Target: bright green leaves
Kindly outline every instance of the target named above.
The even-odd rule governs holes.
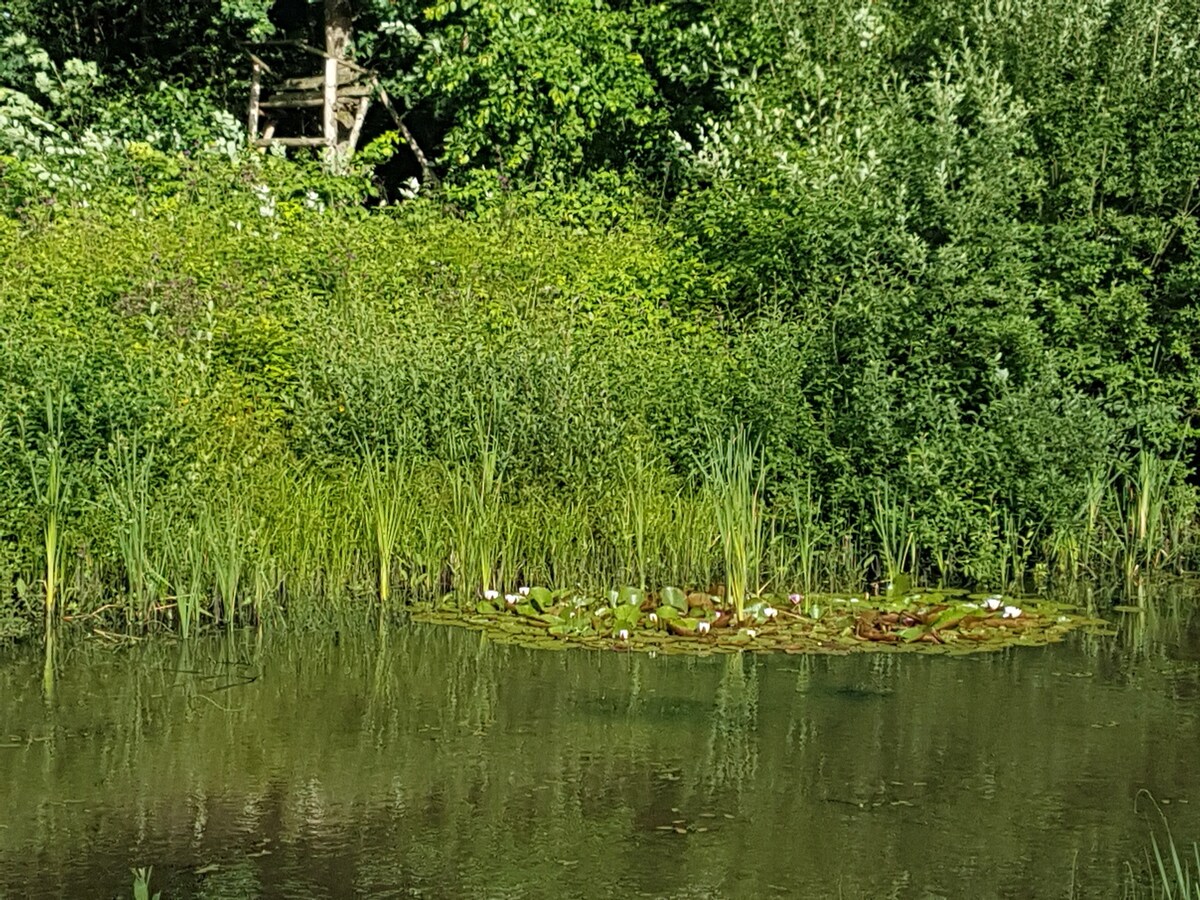
[[[452,167],[484,166],[515,174],[565,175],[606,165],[623,166],[626,146],[639,141],[636,134],[654,123],[655,86],[640,55],[628,49],[635,24],[629,14],[583,0],[554,4],[539,0],[519,9],[497,0],[466,4],[450,0],[427,7],[425,16],[432,26],[410,81],[421,84],[429,99],[456,114],[445,138],[443,160]]]

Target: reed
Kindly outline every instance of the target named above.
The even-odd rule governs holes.
[[[1128,471],[1115,482],[1116,527],[1112,529],[1114,536],[1114,547],[1111,555],[1123,577],[1125,587],[1133,593],[1150,573],[1167,565],[1177,549],[1167,541],[1168,534],[1179,534],[1187,527],[1181,523],[1182,516],[1172,508],[1173,480],[1171,462],[1144,447],[1139,449]]]
[[[890,581],[902,574],[915,572],[915,541],[908,503],[891,488],[885,479],[873,495],[872,512],[872,524],[879,548],[880,563],[883,575]]]
[[[646,587],[647,561],[646,545],[649,513],[650,489],[648,468],[642,452],[637,450],[630,464],[621,471],[620,538],[624,552],[622,583]]]
[[[171,564],[174,574],[173,582],[180,634],[185,641],[199,628],[203,606],[206,563],[206,549],[204,535],[197,522],[189,522],[185,525],[180,525],[174,533],[182,535],[182,539],[171,542],[172,553]]]
[[[361,468],[361,480],[365,494],[363,506],[366,530],[371,536],[377,574],[377,590],[381,607],[385,609],[390,605],[393,570],[397,548],[402,537],[409,532],[418,513],[412,502],[412,476],[411,465],[368,449]]]
[[[1200,844],[1193,842],[1190,855],[1186,849],[1181,850],[1174,840],[1170,825],[1160,806],[1148,792],[1143,790],[1138,795],[1139,802],[1144,795],[1154,807],[1161,822],[1163,834],[1161,843],[1155,828],[1151,827],[1151,848],[1147,855],[1146,861],[1150,874],[1152,896],[1161,900],[1200,900]],[[1131,866],[1127,865],[1128,881],[1135,889],[1138,883]]]
[[[216,621],[232,630],[237,614],[241,584],[246,564],[247,523],[244,497],[238,490],[226,490],[220,495],[216,509],[206,509],[201,515],[200,526],[205,536],[207,555],[216,587]]]
[[[795,560],[798,584],[803,594],[817,591],[818,581],[819,540],[822,534],[821,498],[814,496],[812,480],[808,478],[803,492],[797,491],[792,492],[792,510],[796,526],[794,542],[795,548]]]
[[[133,900],[160,900],[161,892],[150,893],[150,886],[152,871],[152,867],[132,868],[133,881],[132,886]]]
[[[713,510],[722,551],[727,600],[733,601],[735,618],[740,622],[744,617],[744,606],[747,595],[759,592],[764,539],[763,495],[765,484],[765,470],[759,448],[751,442],[740,428],[722,441],[710,442],[706,470],[706,488]]]
[[[150,512],[149,489],[152,460],[152,452],[140,453],[137,433],[129,437],[118,433],[110,447],[105,491],[117,520],[116,539],[126,579],[126,617],[129,622],[147,622],[151,614],[158,577],[150,560]]]
[[[40,454],[30,454],[28,461],[32,484],[43,524],[42,531],[44,558],[44,618],[47,631],[53,627],[58,611],[64,564],[63,525],[72,483],[66,464],[63,430],[63,409],[65,396],[63,390],[47,388],[44,394],[44,428],[40,441]]]
[[[449,562],[455,590],[460,593],[460,599],[494,589],[500,553],[500,533],[503,523],[501,505],[501,483],[497,469],[497,453],[490,448],[482,450],[474,465],[446,466],[445,476],[451,488],[451,504],[446,516],[446,525],[450,540],[451,554]]]

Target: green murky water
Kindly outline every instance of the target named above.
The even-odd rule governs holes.
[[[1150,834],[1133,801],[1142,788],[1164,801],[1177,838],[1200,839],[1200,628],[1177,621],[1139,623],[1113,638],[1079,636],[1062,645],[951,659],[911,655],[666,657],[582,651],[550,653],[492,644],[465,630],[410,625],[387,636],[205,639],[188,646],[164,642],[116,652],[90,644],[62,652],[54,700],[42,696],[42,659],[32,653],[0,655],[0,897],[129,897],[130,866],[150,865],[165,897],[1040,897],[1119,895],[1127,861],[1141,857]]]

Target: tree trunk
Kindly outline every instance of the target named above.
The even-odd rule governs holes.
[[[323,129],[325,138],[333,147],[340,146],[347,137],[348,128],[342,126],[336,117],[334,108],[338,78],[338,67],[336,62],[346,58],[348,47],[352,36],[353,22],[351,0],[324,0],[325,50],[330,59],[326,59],[324,118]]]
[[[350,0],[325,0],[324,4],[325,20],[325,47],[326,53],[340,60],[345,58],[347,46],[351,40],[353,27],[353,18]]]

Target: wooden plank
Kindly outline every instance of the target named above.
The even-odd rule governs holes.
[[[344,145],[347,157],[353,154],[360,136],[370,103],[370,97],[363,97],[359,102],[354,121],[347,139]]]
[[[305,147],[319,147],[327,145],[324,138],[312,137],[273,137],[268,139],[264,137],[259,139],[254,142],[255,146],[264,147],[273,144],[280,144],[284,146]]]
[[[247,128],[248,134],[248,140],[252,143],[258,139],[260,111],[261,83],[261,75],[262,71],[259,61],[252,57],[252,70]]]
[[[338,60],[329,56],[325,61],[325,74],[323,108],[323,135],[325,143],[330,147],[336,147],[337,141],[337,122],[335,116],[335,109],[337,101],[337,88]]]
[[[405,141],[409,146],[415,157],[421,169],[423,182],[431,186],[437,186],[438,180],[420,146],[416,141],[415,137],[407,127],[403,118],[394,107],[386,90],[376,76],[372,83],[378,92],[380,100],[389,113]]]
[[[306,90],[276,89],[270,93],[271,102],[316,99],[322,99],[324,96],[323,81],[320,90]],[[358,83],[345,86],[338,86],[337,91],[338,98],[355,98],[369,95],[373,93],[371,85]]]
[[[275,74],[267,63],[255,54],[247,51],[247,54],[254,64],[255,64],[259,67],[261,71],[271,75]]]
[[[311,108],[323,106],[324,100],[323,96],[306,99],[289,99],[264,101],[259,104],[261,109]]]
[[[322,90],[325,82],[324,69],[321,74],[316,76],[297,77],[284,79],[276,90],[299,91],[305,91]],[[338,85],[354,85],[359,82],[360,76],[339,62],[338,71]]]

